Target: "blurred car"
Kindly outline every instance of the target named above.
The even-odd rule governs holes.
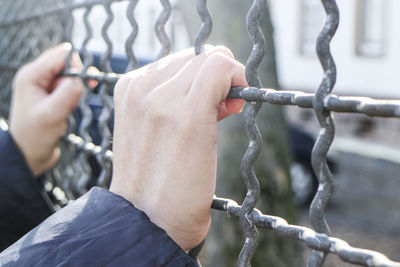
[[[311,159],[312,150],[316,140],[313,136],[297,127],[290,124],[289,129],[289,135],[293,159],[290,168],[292,189],[294,194],[294,201],[299,206],[308,206],[312,201],[318,189],[318,180],[312,168]],[[327,163],[333,175],[336,171],[336,166],[335,161],[329,157],[327,159]]]

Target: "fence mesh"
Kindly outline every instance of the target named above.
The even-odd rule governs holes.
[[[326,160],[328,151],[335,134],[335,126],[330,112],[362,113],[370,116],[389,117],[400,117],[400,101],[379,100],[363,97],[340,97],[331,94],[336,80],[336,66],[330,51],[330,42],[336,32],[339,21],[339,11],[335,0],[321,0],[326,13],[326,20],[317,41],[317,53],[324,72],[321,84],[315,94],[306,93],[298,91],[278,91],[263,88],[257,71],[265,52],[265,40],[260,28],[259,19],[266,5],[267,0],[254,0],[247,17],[248,34],[254,46],[246,64],[246,75],[250,88],[233,87],[228,97],[245,99],[248,103],[243,113],[245,127],[250,141],[242,162],[241,171],[247,190],[246,197],[241,205],[232,200],[215,197],[212,205],[212,209],[221,210],[234,217],[238,217],[246,239],[239,257],[239,266],[249,266],[253,255],[257,247],[258,229],[268,229],[276,232],[284,238],[290,238],[301,241],[313,250],[308,266],[322,266],[328,253],[336,254],[344,262],[367,266],[400,266],[400,263],[391,261],[381,253],[352,247],[344,241],[330,236],[330,231],[324,212],[333,192],[333,179]],[[111,128],[113,117],[112,89],[122,75],[114,73],[110,65],[113,49],[113,44],[108,31],[115,17],[112,7],[116,2],[128,2],[125,15],[131,25],[131,31],[125,42],[125,52],[129,63],[125,71],[133,70],[139,65],[133,48],[139,30],[134,13],[139,0],[60,0],[56,1],[48,0],[25,1],[21,0],[4,0],[0,9],[0,48],[3,52],[0,56],[0,116],[8,118],[12,79],[18,68],[38,55],[46,48],[63,41],[72,41],[72,30],[76,19],[72,14],[78,10],[84,13],[82,17],[85,33],[85,37],[80,45],[80,52],[84,65],[83,70],[79,72],[67,65],[64,75],[80,77],[86,86],[86,90],[78,109],[69,119],[69,129],[61,145],[62,155],[59,163],[47,177],[46,187],[54,197],[54,202],[61,206],[85,193],[91,187],[96,185],[104,187],[109,185],[112,173]],[[320,124],[320,132],[312,154],[312,164],[319,181],[319,189],[310,207],[309,216],[313,229],[295,225],[290,225],[282,218],[263,214],[255,208],[260,194],[259,184],[253,168],[262,147],[261,135],[257,126],[256,115],[264,102],[280,105],[295,105],[302,108],[310,108],[314,110]],[[99,7],[103,7],[106,17],[101,29],[101,35],[106,48],[101,55],[100,64],[101,72],[94,75],[87,72],[89,67],[94,65],[94,55],[87,47],[93,36],[94,27],[89,18],[93,9]],[[164,27],[171,16],[172,7],[169,0],[159,0],[162,10],[156,22],[154,30],[161,47],[158,58],[168,55],[171,49],[171,41]],[[212,18],[207,7],[207,0],[197,0],[197,11],[203,23],[194,43],[194,53],[201,53],[212,30]],[[87,83],[92,78],[100,83],[94,92]],[[192,257],[197,258],[201,245],[189,253]],[[90,103],[93,99],[97,100],[99,108],[95,109]],[[90,131],[96,128],[96,134]],[[70,56],[75,49],[73,45]]]

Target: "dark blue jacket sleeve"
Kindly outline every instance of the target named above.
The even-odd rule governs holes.
[[[9,133],[0,130],[0,252],[16,241],[52,214],[52,211],[41,186],[33,176],[22,154]]]
[[[145,213],[137,209],[127,200],[104,189],[94,187],[86,194],[66,207],[51,216],[13,245],[0,254],[0,266],[131,266],[197,266],[194,260],[187,255],[163,230],[151,222]]]

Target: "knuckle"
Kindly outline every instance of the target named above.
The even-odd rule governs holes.
[[[178,129],[180,133],[185,134],[190,134],[195,128],[199,120],[199,112],[196,112],[194,109],[187,105],[183,105],[181,109],[177,113],[178,115],[176,119],[178,123]]]
[[[24,88],[24,86],[19,86],[26,78],[26,76],[30,74],[32,67],[31,68],[32,63],[27,63],[18,70],[14,78],[13,84],[13,88],[14,90],[18,88]]]
[[[142,108],[148,111],[147,116],[150,120],[160,122],[165,121],[168,119],[168,115],[165,111],[165,110],[162,106],[162,105],[157,98],[158,97],[151,96],[153,97],[148,96],[144,99]]]
[[[164,124],[170,124],[174,123],[174,113],[170,105],[166,104],[169,102],[164,95],[157,92],[152,94],[147,95],[142,102],[141,109],[145,111],[146,117],[151,121],[159,125]]]
[[[117,83],[114,89],[114,97],[113,95],[114,101],[114,106],[117,110],[120,107],[125,105],[130,106],[135,105],[136,98],[132,93],[134,88],[130,88],[130,84],[132,79],[130,78],[124,77],[126,78],[121,78]]]
[[[178,131],[181,135],[181,139],[182,138],[189,135],[193,132],[195,128],[193,124],[194,120],[195,121],[191,115],[189,114],[188,118],[181,118],[176,120],[180,123],[177,124]]]
[[[211,67],[213,67],[213,68],[225,71],[229,71],[232,67],[232,63],[230,59],[225,54],[217,52],[211,55],[208,60],[210,63]]]
[[[56,123],[56,118],[53,114],[53,113],[48,110],[44,108],[39,108],[36,112],[35,114],[36,120],[41,127],[48,127],[48,126],[53,124]]]
[[[71,86],[69,86],[69,90],[70,90],[72,94],[77,95],[79,96],[83,94],[85,90],[85,83],[79,78],[71,78]]]
[[[220,53],[226,55],[228,57],[233,59],[234,57],[233,52],[228,48],[224,46],[217,46],[215,49],[215,53]]]
[[[63,121],[60,125],[58,133],[58,137],[60,138],[65,135],[66,132],[68,128],[68,124],[67,121]]]
[[[127,78],[123,78],[119,79],[115,86],[114,91],[114,98],[115,100],[119,100],[121,99],[123,94],[126,89],[126,88],[129,83],[129,79]]]

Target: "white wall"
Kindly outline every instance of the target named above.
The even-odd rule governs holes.
[[[143,58],[152,59],[156,57],[161,47],[154,33],[154,25],[162,9],[162,7],[159,1],[139,1],[135,10],[135,18],[139,26],[139,32],[134,45],[134,51],[137,56]],[[122,2],[117,2],[112,4],[112,8],[114,16],[114,21],[108,30],[108,34],[113,43],[113,54],[125,55],[125,42],[131,32],[131,25],[128,20],[126,15],[128,4],[127,0]],[[94,32],[94,36],[88,46],[89,50],[102,52],[107,48],[101,35],[101,29],[107,17],[103,6],[95,6],[92,11],[90,17],[90,22]],[[180,33],[174,35],[173,50],[179,50],[189,46],[189,40],[187,32],[179,12],[174,12],[166,26],[167,32],[171,39],[172,31],[172,27],[174,27],[174,31]],[[74,12],[75,22],[73,35],[75,44],[79,47],[82,43],[86,35],[86,31],[84,26],[83,19],[84,9],[79,9]],[[178,1],[170,1],[173,4]]]
[[[387,2],[387,12],[385,53],[382,58],[370,58],[357,56],[355,52],[355,42],[356,0],[337,0],[341,13],[341,19],[338,31],[332,42],[332,52],[337,65],[338,73],[337,85],[333,92],[337,94],[346,94],[365,95],[384,98],[400,98],[400,15],[400,1],[392,0],[381,0]],[[272,0],[271,5],[271,11],[275,28],[275,38],[277,53],[278,70],[280,82],[284,89],[315,91],[322,78],[322,69],[316,56],[310,57],[299,54],[300,38],[301,0]]]

